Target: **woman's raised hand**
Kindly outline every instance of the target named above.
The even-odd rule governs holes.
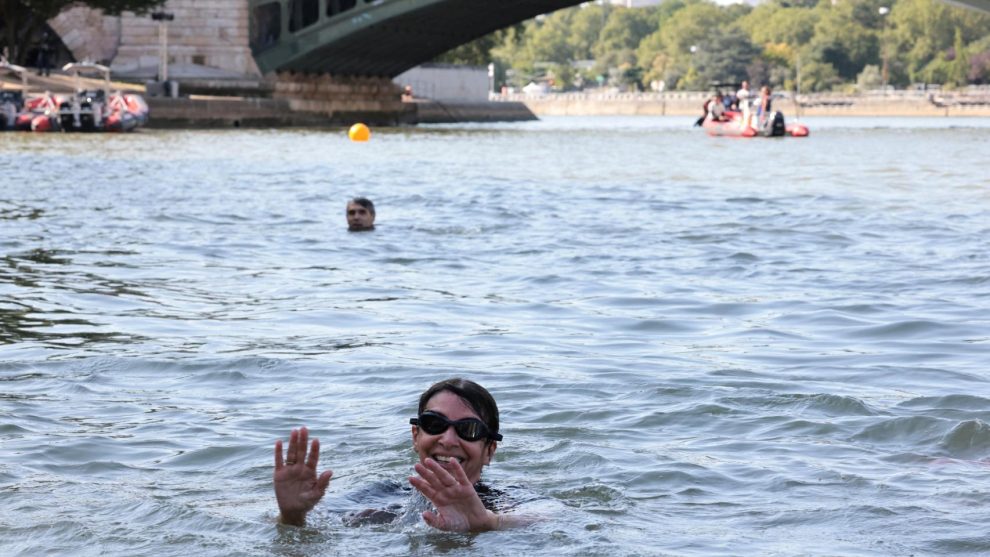
[[[420,475],[408,478],[411,484],[433,503],[437,512],[425,511],[422,515],[424,521],[431,526],[440,530],[466,532],[479,532],[497,529],[499,525],[498,516],[486,508],[457,460],[451,459],[450,472],[434,459],[428,459],[415,464],[415,470]]]
[[[332,471],[328,470],[317,476],[317,466],[320,446],[319,440],[314,438],[311,443],[307,455],[308,431],[305,426],[291,431],[287,450],[283,461],[282,440],[276,440],[275,447],[274,487],[280,514],[279,521],[284,524],[299,526],[304,525],[306,515],[324,495],[332,476]]]

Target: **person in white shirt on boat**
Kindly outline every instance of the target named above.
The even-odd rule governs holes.
[[[742,111],[742,126],[745,127],[750,126],[751,110],[751,93],[748,81],[744,80],[736,94],[739,109]]]
[[[761,128],[766,125],[767,120],[772,109],[772,92],[769,86],[765,85],[761,87],[757,104],[756,114],[758,125]]]

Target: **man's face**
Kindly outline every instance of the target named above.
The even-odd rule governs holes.
[[[369,210],[357,203],[353,202],[349,202],[346,210],[346,214],[349,230],[354,231],[370,230],[373,229],[375,216]]]

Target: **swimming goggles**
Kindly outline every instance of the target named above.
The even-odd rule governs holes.
[[[454,427],[456,433],[461,439],[471,442],[486,438],[495,441],[502,441],[503,435],[496,433],[491,433],[486,425],[480,420],[476,418],[469,418],[453,421],[440,414],[432,412],[424,412],[416,418],[410,418],[410,424],[418,426],[429,435],[438,435],[444,433],[450,426]]]

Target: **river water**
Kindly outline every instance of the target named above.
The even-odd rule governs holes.
[[[0,553],[7,555],[610,555],[973,555],[990,553],[990,251],[989,119],[810,119],[807,139],[745,140],[706,137],[685,118],[635,118],[546,118],[540,122],[376,130],[368,144],[350,143],[341,130],[142,131],[128,135],[0,135]],[[353,493],[381,481],[406,481],[414,461],[408,428],[418,394],[434,381],[454,375],[476,379],[499,401],[505,439],[483,477],[541,520],[527,528],[474,535],[439,533],[417,522],[381,526],[344,527],[335,506],[364,505]],[[329,494],[306,529],[277,528],[271,482],[272,442],[303,423],[324,443],[322,463],[336,472]],[[343,204],[356,194],[376,200],[379,227],[369,234],[346,232]]]

